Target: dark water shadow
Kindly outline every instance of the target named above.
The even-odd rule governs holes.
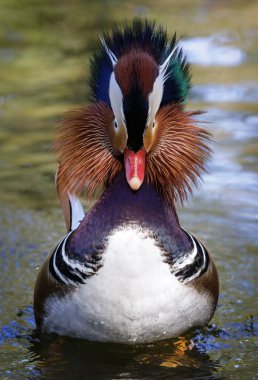
[[[143,379],[165,379],[169,378],[186,379],[211,379],[220,378],[216,372],[218,364],[211,361],[210,357],[206,353],[198,351],[196,348],[188,349],[187,342],[182,340],[161,342],[156,344],[136,346],[116,345],[95,343],[60,337],[45,337],[38,342],[34,341],[29,348],[38,358],[42,362],[36,367],[42,379]]]

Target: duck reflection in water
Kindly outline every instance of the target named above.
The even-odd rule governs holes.
[[[192,342],[190,338],[181,338],[159,342],[153,344],[135,345],[136,346],[105,343],[95,343],[79,339],[42,334],[36,333],[33,338],[29,349],[38,364],[33,370],[44,378],[51,379],[112,379],[116,378],[123,379],[138,379],[144,376],[151,379],[167,377],[172,378],[179,378],[214,379],[218,377],[219,364],[212,361],[209,356],[204,350],[200,351]]]

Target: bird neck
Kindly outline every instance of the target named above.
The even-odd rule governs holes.
[[[122,170],[117,176],[113,184],[108,187],[104,193],[99,203],[104,206],[108,205],[111,214],[119,214],[119,218],[132,222],[144,222],[152,220],[153,221],[161,218],[168,219],[175,225],[179,224],[174,204],[169,206],[163,197],[152,184],[150,184],[145,180],[138,191],[133,191],[128,184],[124,170]]]
[[[68,243],[69,251],[74,252],[81,253],[88,247],[98,244],[103,247],[107,238],[112,234],[115,229],[125,226],[139,227],[150,231],[153,236],[158,236],[162,241],[164,248],[175,252],[188,250],[190,246],[189,238],[183,229],[181,229],[174,205],[170,206],[154,187],[146,182],[144,182],[138,191],[132,191],[126,180],[123,169],[117,176],[113,184],[107,188],[100,199],[86,215],[78,227],[71,236]],[[164,247],[167,243],[170,247]]]

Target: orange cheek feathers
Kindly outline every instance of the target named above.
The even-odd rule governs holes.
[[[108,130],[109,138],[114,149],[119,152],[122,153],[123,153],[127,143],[127,134],[125,129],[123,126],[119,126],[119,127],[118,131],[115,131],[113,125],[113,120],[112,123],[108,126]]]
[[[124,158],[126,177],[128,183],[132,190],[138,190],[142,184],[144,180],[145,172],[145,157],[146,153],[145,148],[143,148],[136,153],[135,153],[127,148],[126,148],[124,152]]]

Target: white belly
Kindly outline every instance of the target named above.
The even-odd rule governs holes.
[[[159,248],[155,244],[154,240],[147,236],[137,228],[124,229],[118,230],[109,238],[106,250],[103,256],[103,267],[93,276],[88,279],[84,285],[80,285],[76,290],[62,298],[49,298],[46,303],[46,316],[44,320],[44,328],[49,332],[55,332],[59,334],[80,337],[96,341],[123,342],[148,342],[178,336],[194,326],[203,325],[212,317],[211,302],[208,294],[199,292],[189,285],[179,282],[169,269],[169,265],[165,263]]]

